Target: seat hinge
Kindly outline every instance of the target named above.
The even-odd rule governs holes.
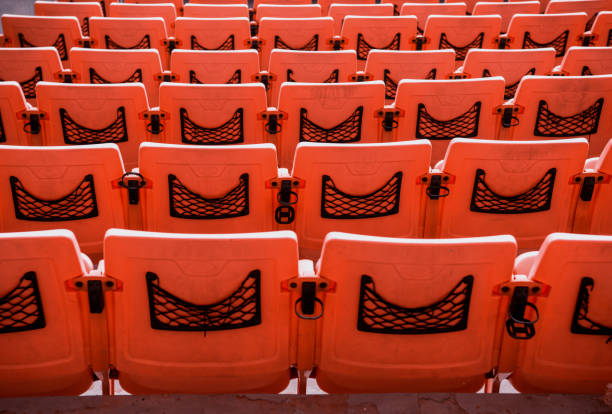
[[[177,48],[182,45],[182,41],[178,39],[171,37],[162,40],[162,45],[166,47],[169,53],[170,53]]]
[[[513,38],[505,35],[501,35],[495,39],[495,42],[498,43],[498,49],[505,49],[509,48],[510,44],[513,43]]]
[[[399,108],[385,108],[375,111],[375,118],[382,118],[381,124],[384,131],[387,132],[391,132],[398,127],[398,123],[397,118],[404,117],[405,111]]]
[[[295,191],[300,188],[304,188],[305,184],[304,180],[294,177],[284,177],[280,178],[274,178],[266,181],[266,188],[269,189],[277,190],[276,200],[278,205],[275,211],[275,221],[279,224],[291,224],[295,219],[295,205],[298,201],[298,193]]]
[[[516,115],[524,113],[524,107],[519,105],[514,105],[500,105],[494,108],[494,114],[501,115],[501,123],[504,128],[508,128],[519,125],[519,120]]]
[[[245,44],[250,48],[259,51],[261,47],[265,44],[265,40],[263,39],[259,39],[258,37],[254,36],[249,39],[245,40]]]
[[[264,84],[266,90],[269,90],[272,82],[277,80],[277,76],[274,74],[263,71],[262,72],[252,75],[252,80],[256,82],[260,82]]]
[[[448,75],[448,79],[452,80],[471,79],[471,74],[463,72],[458,72],[460,73],[453,73]]]
[[[104,294],[109,291],[118,291],[122,290],[122,282],[111,277],[98,275],[84,275],[66,281],[66,289],[69,291],[80,291],[87,292],[89,308],[89,312],[93,314],[99,314],[103,312],[105,308],[105,303]]]
[[[165,129],[164,121],[170,118],[168,113],[164,111],[158,110],[152,110],[148,111],[145,111],[139,114],[139,119],[144,120],[146,124],[146,129],[150,134],[157,135],[161,134]]]
[[[281,291],[286,292],[291,292],[299,296],[294,303],[294,308],[296,315],[299,319],[314,320],[318,319],[323,315],[324,309],[323,301],[316,294],[333,293],[336,289],[336,283],[320,276],[307,276],[305,277],[298,277],[287,280],[281,281]],[[320,306],[317,311],[317,304]]]
[[[423,45],[429,43],[429,39],[423,35],[417,35],[416,37],[412,39],[412,42],[415,43],[416,47],[416,50],[423,50]]]
[[[154,80],[158,81],[159,82],[175,82],[179,80],[179,76],[175,73],[170,71],[164,71],[160,73],[156,73],[154,76]]]
[[[276,110],[268,110],[258,114],[258,120],[262,120],[265,121],[264,127],[266,132],[273,135],[280,133],[282,130],[282,121],[286,120],[288,116],[285,112]]]
[[[17,113],[17,118],[25,122],[23,129],[26,133],[34,135],[41,134],[42,126],[41,122],[49,119],[48,115],[44,112],[36,109],[28,109]]]
[[[256,21],[250,21],[250,29],[251,37],[256,37],[258,34],[258,22]]]
[[[94,48],[97,43],[95,39],[89,38],[82,38],[77,40],[77,45],[84,48]]]
[[[370,81],[374,79],[374,77],[372,74],[364,72],[358,72],[349,76],[349,80],[352,82],[363,82]]]
[[[139,204],[140,198],[140,189],[143,188],[149,189],[152,188],[151,180],[146,179],[138,172],[133,171],[124,173],[122,177],[116,180],[112,180],[112,187],[116,189],[119,188],[123,188],[127,189],[128,193],[128,201],[130,205],[135,205]]]
[[[419,177],[417,180],[417,184],[426,185],[426,195],[432,200],[437,200],[441,198],[446,197],[450,194],[450,189],[447,185],[454,184],[456,178],[452,175],[447,173],[429,173]]]
[[[585,33],[579,36],[578,37],[579,42],[580,40],[582,46],[587,47],[593,45],[596,40],[598,40],[599,35],[595,33]]]
[[[612,180],[612,176],[604,173],[586,172],[582,172],[584,173],[577,174],[572,177],[569,184],[574,184],[581,185],[580,194],[580,199],[583,201],[588,202],[592,201],[593,196],[597,184],[609,184]]]
[[[508,309],[508,317],[506,321],[506,329],[509,335],[515,339],[529,339],[536,335],[535,324],[539,318],[539,311],[535,304],[529,301],[529,296],[538,296],[547,297],[550,291],[550,286],[544,284],[536,281],[513,281],[499,285],[494,288],[493,294],[510,296],[510,301]],[[535,314],[534,319],[527,319],[525,314],[529,307]]]
[[[68,69],[68,70],[65,69],[61,71],[54,74],[54,78],[59,80],[60,82],[67,83],[75,83],[75,81],[81,79],[80,75]]]
[[[328,40],[328,44],[331,46],[333,50],[342,50],[347,41],[347,39],[343,37],[339,36],[335,36]]]

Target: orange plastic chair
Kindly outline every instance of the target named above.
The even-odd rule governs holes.
[[[454,51],[450,50],[420,51],[403,51],[373,50],[369,53],[365,68],[365,73],[374,80],[383,80],[385,83],[385,98],[392,102],[395,98],[399,81],[403,79],[446,79],[453,73],[455,65],[455,56]]]
[[[101,5],[102,4],[94,1],[85,3],[85,2],[70,3],[64,2],[40,1],[35,1],[34,6],[35,15],[40,16],[74,16],[81,22],[80,25],[83,36],[89,36],[89,18],[93,16],[102,17],[104,16]]]
[[[101,84],[130,83],[138,82],[144,84],[151,106],[159,106],[159,86],[162,79],[162,63],[158,51],[154,49],[132,50],[113,50],[73,48],[70,54],[72,65],[72,73],[76,75],[76,82],[80,83]]]
[[[318,274],[336,290],[325,293],[323,314],[320,320],[316,357],[316,382],[324,391],[332,393],[449,392],[475,392],[485,384],[485,374],[497,366],[501,333],[507,310],[501,306],[503,298],[493,292],[497,286],[510,280],[517,245],[511,235],[464,239],[417,239],[387,238],[332,232],[326,237]]]
[[[511,108],[515,112],[502,117],[502,136],[516,140],[581,137],[589,139],[589,155],[598,156],[612,135],[612,125],[609,121],[612,117],[612,75],[600,75],[598,76],[567,76],[561,77],[527,76],[521,81]]]
[[[477,2],[474,7],[472,15],[500,15],[502,19],[501,33],[507,32],[511,18],[516,14],[539,14],[540,5],[539,1],[519,1],[515,2]]]
[[[612,46],[612,11],[602,11],[597,15],[590,32],[584,34],[589,36],[584,41],[589,46]]]
[[[160,109],[167,119],[165,123],[165,142],[176,144],[207,145],[240,144],[252,144],[265,142],[264,122],[261,116],[267,110],[265,86],[258,84],[228,85],[211,84],[198,85],[163,83],[160,88]]]
[[[273,199],[275,195],[267,185],[267,181],[277,177],[276,150],[272,144],[206,147],[145,143],[140,150],[140,172],[151,185],[142,192],[143,217],[144,229],[150,231],[172,231],[186,233],[235,233],[269,231],[275,228]]]
[[[331,231],[342,231],[372,235],[400,237],[422,237],[426,197],[420,179],[429,172],[431,145],[428,141],[394,143],[360,144],[337,144],[301,143],[297,145],[292,176],[303,180],[303,189],[297,190],[297,201],[295,215],[295,228],[298,235],[301,257],[315,259],[319,258],[325,235]]]
[[[349,15],[358,16],[393,16],[393,7],[389,4],[341,4],[333,3],[329,8],[328,15],[334,19],[334,35],[340,35],[342,30],[343,24],[345,17]]]
[[[190,18],[249,18],[249,9],[245,1],[244,4],[194,4],[190,2],[184,6],[184,16]]]
[[[425,2],[418,3],[404,3],[400,5],[400,15],[403,16],[413,15],[417,17],[417,31],[422,34],[424,30],[426,22],[430,15],[448,15],[465,16],[467,8],[465,3],[446,2],[444,3],[435,3],[429,4]]]
[[[317,2],[322,6],[322,12],[324,16],[328,15],[329,10],[332,4],[357,4],[362,5],[371,4],[375,4],[375,0],[321,0]]]
[[[517,258],[517,268],[530,281],[547,290],[547,295],[540,295],[532,306],[538,307],[539,319],[534,325],[535,335],[528,340],[513,341],[518,350],[513,371],[509,379],[514,387],[522,393],[570,393],[603,395],[606,391],[606,384],[612,383],[612,355],[609,351],[609,338],[612,334],[612,281],[609,275],[612,271],[612,237],[576,234],[555,233],[548,236],[538,252],[528,253]]]
[[[177,12],[178,16],[182,16],[183,12],[184,2],[183,0],[123,0],[123,3],[148,4],[146,5],[165,3],[170,3],[174,5]]]
[[[108,9],[109,11],[110,3],[114,1],[112,0],[56,0],[59,2],[65,3],[69,3],[94,2],[99,3],[100,6],[104,17],[105,15],[106,17]]]
[[[197,84],[228,84],[247,83],[254,82],[256,76],[259,72],[259,59],[258,54],[255,50],[221,51],[207,51],[175,50],[172,55],[171,60],[171,69],[173,74],[179,82]]]
[[[578,76],[601,75],[612,74],[612,48],[608,47],[582,47],[574,46],[568,50],[558,70],[560,74],[572,76]]]
[[[110,143],[118,144],[126,169],[130,170],[137,166],[139,144],[148,138],[147,130],[152,130],[144,116],[149,109],[145,89],[142,84],[65,84],[41,82],[37,87],[39,107],[47,116],[43,138],[44,145],[80,145]]]
[[[97,259],[101,258],[104,232],[111,227],[125,227],[126,222],[123,204],[123,190],[117,184],[125,173],[117,145],[105,144],[96,146],[78,147],[32,147],[0,146],[0,180],[3,184],[0,188],[0,232],[43,230],[65,228],[74,232],[83,252]],[[79,275],[72,273],[71,278]]]
[[[253,8],[256,10],[259,6],[260,5],[264,4],[285,5],[310,5],[312,1],[306,0],[254,0],[253,3]]]
[[[610,139],[600,157],[592,160],[592,166],[591,170],[598,175],[591,180],[596,180],[594,187],[598,189],[593,188],[592,198],[589,197],[589,192],[586,197],[580,197],[585,201],[592,202],[592,214],[590,222],[590,229],[589,233],[598,234],[612,234],[612,216],[609,209],[612,204],[612,139]],[[591,185],[591,182],[587,182],[582,186],[588,189]]]
[[[177,9],[172,3],[156,4],[143,4],[111,3],[109,17],[141,18],[146,17],[162,17],[164,20],[168,34],[172,36],[174,34],[175,22],[177,15]]]
[[[280,88],[279,107],[280,126],[275,126],[274,119],[268,119],[265,127],[276,143],[279,153],[279,166],[288,167],[292,164],[295,148],[299,142],[346,143],[371,143],[379,141],[380,129],[380,119],[375,116],[384,106],[384,84],[380,81],[369,82],[328,84],[324,83],[284,83]]]
[[[229,51],[249,48],[250,32],[250,24],[248,18],[212,18],[208,19],[196,18],[178,18],[176,22],[175,35],[180,49]]]
[[[196,4],[213,4],[217,5],[230,4],[243,4],[248,6],[247,4],[247,0],[189,0],[189,4],[184,5],[187,6]]]
[[[351,81],[351,76],[356,73],[356,54],[353,50],[315,52],[280,50],[276,49],[271,52],[270,57],[269,74],[272,79],[268,92],[268,101],[271,106],[277,107],[279,94],[282,83],[287,82],[339,83]]]
[[[599,12],[607,10],[612,10],[612,1],[608,0],[588,0],[584,1],[572,0],[552,0],[547,4],[545,13],[548,14],[573,13],[580,12],[586,12],[588,16],[587,24],[585,29],[586,31],[590,30]]]
[[[272,4],[261,4],[256,8],[255,17],[258,22],[262,17],[291,18],[315,18],[322,17],[321,6],[317,4],[302,4],[294,5]]]
[[[583,139],[544,141],[501,141],[454,139],[450,144],[444,160],[437,166],[444,181],[429,187],[428,192],[437,205],[437,210],[432,218],[436,221],[435,237],[451,237],[484,236],[499,234],[511,234],[516,238],[520,249],[536,249],[547,235],[556,231],[570,231],[579,187],[572,177],[582,172],[588,149],[587,142]]]
[[[24,95],[19,83],[11,80],[6,82],[0,82],[0,149],[4,144],[13,145],[30,145],[30,133],[33,132],[40,134],[42,126],[39,122],[34,124],[34,130],[32,129],[33,125],[25,118],[21,117],[26,113],[27,107],[27,103]]]

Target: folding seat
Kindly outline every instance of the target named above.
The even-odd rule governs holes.
[[[502,19],[501,33],[505,33],[508,29],[511,18],[516,14],[539,14],[540,5],[539,1],[522,1],[518,2],[478,2],[474,7],[472,15],[500,15]]]
[[[365,68],[366,75],[373,80],[383,80],[385,83],[385,99],[393,101],[395,98],[399,81],[403,79],[446,79],[453,73],[455,65],[455,56],[454,51],[450,50],[420,51],[402,51],[372,50],[368,56]]]
[[[527,76],[520,83],[512,105],[505,108],[502,123],[501,137],[515,140],[557,138],[584,137],[589,140],[589,155],[594,156],[599,155],[607,142],[612,136],[612,81],[612,75],[600,75],[596,76],[567,76],[561,77]]]
[[[377,2],[374,0],[321,0],[317,2],[322,6],[322,12],[323,16],[329,15],[328,14],[331,4],[356,4],[363,5],[370,4],[374,4]]]
[[[589,172],[593,172],[597,175],[589,181],[584,180],[582,185],[587,191],[587,197],[581,197],[582,201],[590,202],[591,206],[591,216],[589,222],[589,233],[596,234],[605,234],[612,235],[612,216],[610,213],[610,207],[612,204],[612,139],[610,139],[599,158],[589,160],[592,164]],[[589,192],[592,197],[589,197]]]
[[[183,12],[184,2],[183,0],[123,0],[123,3],[147,4],[151,4],[170,3],[174,5],[177,12],[178,16],[182,16]]]
[[[190,18],[235,18],[239,17],[244,18],[249,18],[249,9],[247,4],[195,4],[189,3],[184,6],[184,16]]]
[[[117,183],[121,182],[124,172],[120,154],[116,145],[110,144],[82,147],[69,146],[63,147],[32,147],[0,146],[0,232],[7,232],[41,230],[64,228],[74,232],[82,250],[94,259],[101,259],[104,232],[111,227],[125,228],[126,222],[123,201],[124,191]]]
[[[250,23],[248,18],[212,18],[208,19],[198,18],[178,18],[176,21],[175,34],[179,49],[208,50],[233,50],[246,49],[250,48]]]
[[[306,0],[253,0],[253,9],[256,10],[259,6],[263,4],[284,5],[310,5],[312,1]]]
[[[115,297],[116,311],[113,316],[112,366],[118,370],[121,387],[131,393],[279,393],[289,384],[295,349],[291,334],[296,323],[289,289],[281,289],[281,284],[298,276],[297,239],[292,232],[273,232],[249,234],[235,234],[195,235],[140,232],[112,229],[105,237],[106,272],[124,282],[122,292]]]
[[[186,233],[235,233],[269,231],[275,228],[273,201],[276,195],[266,183],[277,176],[276,150],[272,144],[206,147],[144,143],[140,151],[140,172],[151,185],[142,192],[143,214],[143,229],[150,231],[170,231]]]
[[[485,384],[485,374],[496,367],[499,353],[499,340],[508,309],[502,306],[504,298],[494,293],[497,286],[510,280],[516,247],[515,240],[509,235],[463,239],[420,239],[388,238],[333,232],[326,237],[318,273],[327,286],[333,286],[334,290],[325,293],[323,314],[319,321],[320,332],[316,350],[316,377],[319,387],[329,393],[458,392],[475,392]]]
[[[612,1],[608,0],[584,0],[580,1],[576,0],[551,0],[546,7],[545,14],[577,13],[575,12],[586,12],[588,16],[588,20],[585,29],[587,31],[591,29],[595,19],[599,12],[606,10],[612,10]]]
[[[259,20],[264,17],[291,18],[310,18],[321,17],[321,6],[317,4],[282,5],[278,4],[260,4],[256,10],[255,16],[257,20]]]
[[[435,228],[432,235],[436,237],[453,237],[484,236],[500,234],[511,234],[516,238],[520,249],[536,249],[547,235],[556,231],[571,231],[574,212],[579,187],[572,177],[582,172],[589,146],[585,139],[575,139],[548,141],[503,141],[454,139],[450,144],[444,160],[437,166],[443,181],[428,188],[428,194],[433,194],[436,202],[435,209],[430,210]],[[442,196],[435,199],[436,193]]]
[[[556,233],[548,236],[538,252],[527,253],[518,257],[515,266],[533,284],[547,293],[530,300],[532,306],[537,308],[539,319],[534,325],[535,335],[525,340],[513,341],[518,350],[513,371],[509,379],[514,387],[522,393],[552,393],[605,394],[607,384],[612,383],[612,355],[609,351],[612,332],[612,280],[610,276],[612,269],[612,236],[602,236],[560,233]]]
[[[67,2],[74,3],[89,2],[95,2],[99,3],[103,14],[101,15],[106,16],[107,14],[108,9],[109,11],[110,3],[114,1],[112,0],[57,0],[58,2],[67,3]]]
[[[458,137],[488,139],[496,139],[499,117],[496,113],[496,108],[503,104],[504,80],[500,76],[482,79],[450,80],[403,80],[399,82],[395,102],[391,108],[401,114],[393,131],[395,140],[426,139],[432,141],[432,161],[433,165],[443,158],[450,139]]]
[[[269,76],[273,79],[268,90],[268,103],[275,108],[278,104],[278,98],[282,82],[339,83],[348,82],[356,72],[356,54],[354,50],[333,51],[315,52],[280,50],[273,50],[270,55]]]
[[[72,66],[72,72],[75,76],[78,83],[102,84],[129,83],[139,82],[144,85],[151,106],[158,106],[159,98],[159,88],[162,78],[162,63],[158,51],[154,49],[132,50],[113,50],[73,48],[70,54]]]
[[[296,146],[300,142],[345,143],[371,143],[379,141],[380,131],[380,120],[376,116],[384,108],[384,84],[380,81],[330,84],[324,83],[284,83],[280,90],[278,110],[278,120],[269,116],[265,126],[279,150],[279,163],[281,167],[290,167]]]
[[[163,83],[160,88],[160,111],[165,114],[164,137],[165,142],[198,145],[246,144],[260,143],[265,141],[265,127],[262,115],[267,110],[265,86],[258,84],[224,85],[215,84],[197,85],[172,83]]]
[[[1,144],[16,145],[30,145],[30,133],[34,132],[40,134],[40,121],[34,125],[27,120],[27,105],[25,98],[19,83],[11,80],[6,82],[0,82],[0,148],[2,148]]]
[[[339,4],[333,3],[329,8],[328,15],[334,19],[334,35],[340,35],[345,17],[349,15],[358,16],[393,16],[393,7],[389,4]]]
[[[189,4],[184,5],[186,6],[202,4],[208,4],[212,5],[213,4],[217,5],[232,4],[243,4],[248,6],[247,4],[247,0],[189,0]]]
[[[198,84],[204,83],[209,84],[233,84],[254,82],[255,77],[259,72],[259,59],[257,51],[253,50],[223,51],[206,51],[176,50],[172,53],[171,60],[171,68],[173,76],[180,82]]]
[[[175,21],[177,17],[177,11],[174,5],[170,3],[158,4],[143,4],[111,3],[109,15],[111,17],[139,18],[146,17],[162,17],[164,20],[168,34],[173,35],[174,33]]]
[[[366,144],[335,144],[301,143],[297,146],[293,168],[292,177],[299,177],[303,182],[303,189],[297,189],[297,202],[295,210],[295,228],[298,235],[301,257],[315,259],[319,258],[325,235],[331,231],[342,231],[372,235],[402,237],[422,237],[426,198],[423,185],[419,182],[422,176],[426,176],[429,170],[431,147],[428,141]]]
[[[498,76],[502,76],[506,83],[504,95],[505,100],[512,99],[521,80],[526,75],[548,75],[553,71],[555,62],[555,50],[551,48],[524,50],[485,50],[475,49],[468,51],[464,64],[457,72],[456,76],[463,78],[472,78]]]
[[[137,166],[139,144],[150,136],[147,131],[152,131],[153,127],[145,117],[149,109],[145,88],[142,84],[65,84],[42,82],[37,87],[39,108],[46,116],[43,144],[48,145],[79,145],[109,143],[116,143],[121,151],[123,160],[128,171]]]
[[[75,16],[81,23],[80,25],[83,36],[89,36],[89,18],[93,16],[102,17],[104,16],[101,5],[95,1],[91,2],[70,3],[64,2],[40,1],[36,0],[34,4],[34,11],[37,16]]]
[[[24,16],[3,14],[1,18],[2,25],[4,32],[5,47],[31,47],[52,46],[56,48],[62,61],[64,67],[69,67],[68,54],[70,50],[73,46],[78,46],[80,41],[82,41],[82,37],[78,19],[74,17],[38,16]]]
[[[612,74],[612,48],[608,47],[584,47],[572,46],[567,52],[561,64],[558,68],[560,74],[572,76],[580,76],[601,75]]]
[[[452,2],[444,3],[435,3],[429,4],[425,2],[418,3],[403,3],[400,7],[400,15],[402,16],[413,15],[417,17],[417,29],[419,33],[423,33],[427,20],[430,15],[448,15],[465,16],[467,7],[465,3],[456,3]]]
[[[602,11],[597,15],[590,32],[586,33],[584,43],[589,46],[612,46],[612,11]]]

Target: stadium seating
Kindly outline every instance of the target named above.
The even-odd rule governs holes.
[[[282,18],[314,18],[322,16],[321,10],[321,6],[317,4],[281,5],[283,4],[260,4],[256,10],[255,16],[257,20],[265,17]]]
[[[36,1],[34,4],[34,11],[36,16],[74,16],[79,20],[81,29],[83,36],[89,36],[89,18],[93,16],[100,17],[104,16],[100,3],[92,2],[85,3],[81,2],[69,3],[65,2],[43,1]]]
[[[250,32],[250,26],[248,18],[212,18],[208,19],[196,18],[179,18],[176,20],[175,33],[178,48],[182,49],[205,50],[236,50],[249,48]]]
[[[612,46],[612,11],[602,11],[597,16],[590,31],[582,42],[589,46]]]
[[[206,51],[176,50],[172,53],[171,60],[171,70],[177,81],[183,83],[191,83],[198,84],[202,83],[213,84],[230,84],[254,82],[255,77],[259,74],[259,59],[256,50],[241,50],[232,52],[222,51]]]
[[[419,33],[423,33],[427,20],[430,15],[449,15],[464,16],[466,13],[466,7],[465,3],[456,3],[452,2],[446,3],[439,3],[405,3],[401,6],[400,15],[404,16],[409,15],[413,15],[417,17],[417,28]]]
[[[29,145],[33,139],[37,139],[33,142],[40,144],[41,140],[40,132],[41,132],[40,114],[36,112],[33,120],[29,115],[28,106],[19,83],[11,80],[6,82],[0,82],[0,144],[17,145]]]
[[[154,4],[166,3],[170,3],[174,5],[178,15],[182,17],[184,4],[183,0],[123,0],[123,3],[145,4],[149,5]]]
[[[612,74],[612,47],[582,47],[574,46],[568,50],[561,64],[557,69],[560,74],[565,75],[574,76],[607,75]]]
[[[473,15],[500,15],[502,19],[501,33],[507,32],[511,18],[516,14],[538,14],[540,5],[539,1],[521,1],[517,2],[477,2],[473,10]]]
[[[588,19],[585,30],[590,30],[598,13],[607,10],[612,10],[612,1],[608,0],[589,0],[585,1],[571,0],[551,0],[546,7],[545,14],[551,14],[570,13],[583,12],[587,12]]]
[[[188,6],[191,5],[208,4],[222,5],[225,4],[242,4],[247,5],[247,0],[190,0],[188,4],[184,6]]]
[[[249,18],[249,10],[247,4],[221,4],[194,4],[190,2],[184,6],[184,16],[190,18]]]
[[[334,35],[340,35],[345,17],[349,15],[356,16],[366,16],[370,17],[375,16],[393,16],[393,7],[389,4],[338,4],[332,3],[329,9],[328,15],[334,19]]]
[[[371,4],[375,4],[375,0],[321,0],[317,2],[322,6],[322,12],[323,16],[328,15],[329,10],[332,4],[353,4],[357,5]]]
[[[158,4],[143,4],[111,3],[109,15],[111,17],[135,18],[150,17],[162,17],[165,23],[167,32],[170,36],[174,35],[175,21],[177,17],[177,11],[174,5],[170,3]]]
[[[112,0],[56,0],[59,2],[65,3],[69,3],[74,2],[72,3],[89,2],[95,2],[99,3],[104,17],[105,15],[106,17],[108,11],[110,7],[110,3],[114,1]]]

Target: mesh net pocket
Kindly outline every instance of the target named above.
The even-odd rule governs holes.
[[[446,33],[442,33],[440,39],[439,45],[439,49],[454,49],[456,56],[456,61],[464,61],[468,51],[473,48],[482,48],[482,45],[484,37],[484,33],[482,32],[476,36],[474,40],[466,45],[462,46],[456,46],[449,42]]]
[[[46,200],[38,198],[27,191],[21,182],[17,177],[11,176],[10,181],[16,218],[29,221],[67,221],[85,219],[99,216],[97,206],[93,176],[90,174],[85,176],[75,189],[65,196],[54,200]]]
[[[194,50],[235,50],[235,39],[234,34],[230,34],[226,40],[222,42],[219,46],[211,48],[207,48],[200,44],[197,39],[193,34],[191,37],[191,49]]]
[[[237,69],[234,73],[225,84],[240,84],[241,82],[241,69]],[[202,84],[205,82],[200,81],[197,77],[196,73],[194,70],[190,70],[190,83],[195,84]]]
[[[382,217],[397,214],[399,211],[399,206],[402,176],[402,172],[397,172],[380,188],[368,194],[360,195],[355,195],[346,193],[337,188],[331,177],[323,174],[322,181],[321,212],[321,217],[325,218],[342,219],[360,219]]]
[[[508,100],[513,98],[520,83],[522,79],[522,77],[516,82],[505,86],[504,95],[504,100]],[[530,75],[534,75],[536,68],[531,68],[522,76]],[[491,77],[492,75],[488,69],[484,69],[482,77]]]
[[[151,48],[150,36],[147,33],[140,41],[135,44],[131,46],[124,46],[117,43],[111,39],[109,35],[105,35],[105,43],[107,49],[147,49]]]
[[[245,173],[240,176],[238,185],[221,197],[215,198],[206,198],[184,186],[178,178],[172,174],[168,175],[170,207],[170,216],[178,218],[189,219],[221,219],[245,216],[249,214],[249,175]]]
[[[216,303],[205,305],[194,304],[178,297],[161,287],[158,275],[152,272],[147,272],[146,278],[151,325],[152,329],[163,330],[200,332],[229,330],[249,327],[261,324],[261,291],[260,270],[252,270],[236,290],[226,298]]]
[[[81,29],[84,37],[89,37],[89,19],[88,17],[84,17],[81,25]]]
[[[396,33],[390,43],[385,46],[377,47],[373,46],[367,42],[362,34],[358,32],[357,43],[357,60],[367,60],[368,55],[371,49],[376,49],[395,50],[399,50],[400,46],[400,40],[401,36],[400,33]]]
[[[608,46],[612,46],[612,29],[610,29],[608,33],[608,36],[606,45]]]
[[[321,82],[322,83],[338,83],[339,77],[339,69],[334,69],[331,73],[326,79]],[[297,82],[293,77],[293,70],[289,69],[287,69],[287,82]]]
[[[38,82],[42,81],[42,67],[36,67],[34,71],[34,75],[29,79],[19,83],[24,94],[25,98],[30,99],[36,98],[36,91],[35,89]],[[0,82],[5,81],[2,79],[0,79]]]
[[[307,142],[345,143],[360,141],[361,137],[361,127],[362,123],[363,107],[359,106],[348,118],[335,126],[330,128],[326,128],[322,127],[308,119],[308,113],[305,108],[301,108],[300,113],[300,142],[306,141]]]
[[[0,298],[0,334],[25,331],[44,328],[46,325],[37,279],[36,273],[31,271],[24,274],[20,279],[17,286]]]
[[[460,137],[470,138],[478,135],[479,118],[481,106],[480,100],[464,113],[452,119],[443,121],[434,118],[428,113],[424,104],[418,103],[418,113],[417,120],[416,137],[420,139],[440,140],[449,139]]]
[[[115,82],[110,81],[102,77],[95,69],[90,67],[89,70],[90,79],[90,83],[95,84],[101,84],[124,83],[129,83],[142,82],[143,80],[142,74],[142,70],[139,68],[134,71],[133,74],[123,81]]]
[[[362,275],[361,280],[357,328],[359,331],[390,334],[430,334],[450,332],[465,330],[467,326],[473,282],[473,276],[469,275],[464,277],[444,298],[428,306],[409,308],[400,306],[386,300],[376,292],[373,278],[367,275]]]
[[[548,170],[540,180],[530,189],[520,194],[512,196],[503,196],[498,194],[491,190],[485,180],[485,171],[477,168],[470,207],[470,211],[494,214],[518,214],[545,211],[550,209],[556,174],[556,169],[553,168]]]
[[[571,332],[576,334],[601,335],[610,336],[608,342],[612,340],[612,327],[606,326],[591,319],[588,314],[589,312],[589,303],[590,295],[594,288],[594,280],[589,277],[583,277],[581,280],[571,326]]]
[[[94,129],[83,126],[74,121],[63,107],[59,109],[60,117],[65,144],[75,145],[79,145],[105,143],[118,143],[128,141],[128,135],[125,112],[124,106],[117,108],[117,116],[116,120],[106,127],[98,129]]]
[[[56,48],[61,60],[64,61],[68,60],[68,50],[66,44],[65,38],[63,33],[60,33],[55,42],[51,46]],[[26,40],[24,35],[22,33],[18,33],[19,43],[20,41],[20,47],[38,47],[41,45],[34,45]]]
[[[591,31],[593,24],[599,13],[600,12],[596,12],[587,22],[585,28],[585,32],[587,32]]]
[[[243,113],[243,108],[238,108],[232,116],[232,117],[222,124],[216,127],[204,127],[197,124],[190,119],[186,108],[180,108],[181,128],[181,137],[183,143],[202,145],[216,145],[235,144],[244,142]]]
[[[274,44],[274,48],[279,49],[295,50],[314,51],[318,50],[318,43],[319,35],[315,34],[312,39],[303,45],[298,47],[291,46],[284,42],[277,34],[275,37]]]
[[[390,69],[384,69],[383,77],[385,85],[385,99],[395,99],[397,91],[398,84],[390,75]],[[425,76],[424,80],[432,80],[436,79],[437,69],[433,67]]]
[[[4,128],[1,113],[0,115],[0,143],[6,142],[6,136]]]
[[[556,57],[560,57],[564,56],[566,49],[569,32],[569,30],[566,30],[550,42],[546,43],[539,43],[531,38],[530,32],[525,32],[524,37],[522,48],[525,49],[529,49],[542,48],[553,47],[556,52]]]
[[[557,115],[549,110],[547,101],[540,100],[536,118],[534,136],[553,137],[567,137],[589,135],[597,133],[600,116],[603,106],[604,98],[600,98],[594,104],[583,111],[577,114],[565,117]]]

